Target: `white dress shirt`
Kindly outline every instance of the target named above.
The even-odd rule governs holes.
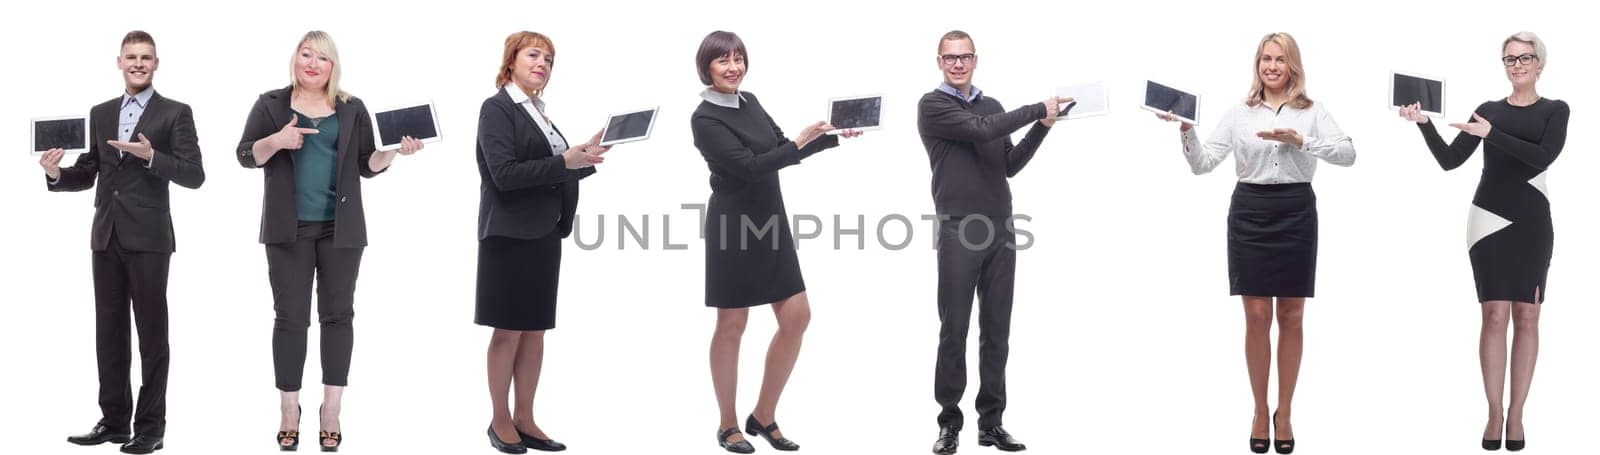
[[[1263,102],[1252,108],[1242,102],[1229,110],[1205,143],[1201,144],[1194,127],[1182,134],[1183,152],[1195,175],[1211,172],[1232,152],[1235,156],[1236,174],[1240,182],[1256,184],[1278,184],[1310,182],[1314,176],[1318,159],[1340,166],[1351,166],[1357,157],[1353,144],[1319,102],[1306,109],[1297,109],[1286,103],[1276,112]],[[1300,146],[1259,138],[1256,133],[1277,128],[1292,128],[1304,137],[1304,145]]]
[[[549,120],[543,114],[545,105],[541,100],[531,98],[513,84],[506,84],[503,88],[513,102],[523,107],[532,118],[540,129],[547,137],[547,141],[551,148],[552,155],[560,155],[567,151],[569,147],[563,136],[556,131]]]
[[[719,92],[708,87],[701,92],[701,98],[715,105],[732,109],[739,109],[741,102],[746,101],[742,91],[736,94],[730,94]]]

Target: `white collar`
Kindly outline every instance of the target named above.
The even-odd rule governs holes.
[[[719,92],[708,87],[701,93],[701,97],[705,100],[715,105],[733,109],[739,109],[741,101],[746,101],[742,91],[737,94],[730,94]]]
[[[535,98],[531,98],[513,83],[509,83],[501,87],[508,95],[515,104],[529,103],[531,99],[532,104],[539,112],[543,113],[545,109],[545,104],[541,99]]]

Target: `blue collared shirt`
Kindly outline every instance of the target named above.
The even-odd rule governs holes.
[[[975,86],[970,86],[971,94],[970,96],[962,96],[961,91],[946,83],[941,83],[937,90],[963,100],[970,104],[982,96],[982,90]]]

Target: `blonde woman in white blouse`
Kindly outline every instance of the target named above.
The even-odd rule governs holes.
[[[1306,299],[1314,295],[1317,236],[1316,200],[1310,184],[1319,160],[1341,166],[1352,166],[1356,154],[1351,142],[1320,103],[1313,102],[1306,94],[1306,76],[1295,39],[1287,33],[1272,33],[1261,38],[1254,62],[1255,76],[1248,98],[1229,109],[1205,143],[1188,123],[1179,123],[1184,155],[1196,175],[1210,172],[1233,153],[1238,180],[1228,215],[1228,269],[1231,295],[1241,295],[1247,320],[1246,355],[1255,408],[1250,443],[1253,453],[1267,453],[1270,421],[1274,426],[1272,447],[1280,454],[1292,453],[1291,404],[1301,360],[1303,335],[1302,320]],[[1275,313],[1279,326],[1278,355],[1279,369],[1278,408],[1270,414],[1267,397],[1272,351],[1270,332]],[[1172,115],[1159,115],[1164,120],[1177,121]]]

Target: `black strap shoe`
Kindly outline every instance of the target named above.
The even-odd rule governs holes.
[[[563,444],[550,439],[541,439],[518,430],[518,433],[524,446],[529,449],[539,451],[554,452],[567,450],[567,447]]]
[[[800,447],[798,444],[786,438],[774,438],[773,433],[779,430],[777,422],[764,426],[751,415],[747,417],[746,426],[746,432],[753,436],[760,436],[772,445],[773,448],[780,451],[797,451]]]
[[[122,453],[135,454],[150,454],[164,447],[163,441],[163,437],[159,436],[137,435],[127,443],[121,446],[120,450]]]
[[[501,440],[495,433],[491,425],[487,432],[490,441],[493,448],[503,453],[512,454],[526,454],[527,448],[519,441],[509,443]]]
[[[1016,440],[1000,426],[995,426],[981,429],[978,441],[980,446],[993,446],[1002,451],[1013,452],[1026,450],[1026,446]]]
[[[724,449],[730,452],[744,454],[755,453],[754,447],[747,441],[730,442],[728,438],[739,433],[739,429],[735,426],[724,429],[718,432],[717,438],[720,446]]]
[[[115,431],[111,430],[102,424],[96,424],[88,433],[80,435],[75,435],[67,437],[67,441],[74,444],[89,446],[110,442],[120,444],[128,442],[131,437],[131,433],[124,431]]]
[[[939,455],[952,455],[956,453],[959,442],[959,429],[950,426],[940,427],[940,434],[933,447],[933,453]]]

